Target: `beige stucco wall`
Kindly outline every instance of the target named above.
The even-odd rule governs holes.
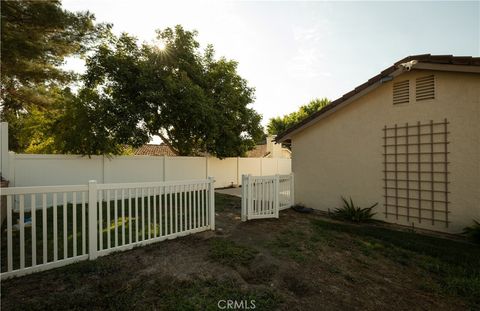
[[[459,232],[474,219],[480,220],[480,74],[413,70],[397,77],[394,81],[410,80],[410,104],[392,105],[392,91],[393,81],[387,82],[378,88],[311,126],[292,136],[292,168],[295,175],[295,201],[316,209],[325,210],[341,207],[341,196],[352,197],[360,206],[366,206],[378,201],[376,218],[405,225],[412,225],[426,229],[451,232]],[[405,217],[398,220],[391,216],[385,219],[383,203],[383,136],[382,128],[387,125],[423,122],[442,122],[446,117],[449,122],[449,163],[450,218],[451,222],[448,228],[443,224],[437,223],[433,225],[427,221],[419,222],[411,219],[407,224]],[[414,86],[415,77],[435,74],[436,99],[415,102]]]

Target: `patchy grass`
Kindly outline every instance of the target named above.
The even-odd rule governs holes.
[[[251,247],[240,245],[231,240],[224,238],[211,239],[210,243],[209,258],[214,261],[229,266],[233,267],[237,265],[248,265],[255,257],[258,252],[257,250]]]
[[[216,193],[215,196],[215,208],[216,212],[223,212],[227,209],[231,210],[232,209],[240,209],[240,201],[238,197],[220,193]]]
[[[302,263],[312,258],[315,253],[315,241],[309,238],[309,233],[299,230],[289,230],[291,229],[279,232],[274,240],[269,242],[267,245],[275,256],[283,257],[287,257],[297,262]]]
[[[240,198],[216,194],[217,229],[126,251],[44,272],[2,281],[1,310],[90,309],[216,310],[220,299],[247,303],[255,299],[256,310],[315,310],[319,308],[332,310],[357,309],[377,310],[381,309],[402,310],[410,309],[413,301],[417,310],[451,310],[480,309],[479,271],[480,267],[480,247],[463,241],[423,235],[378,225],[343,223],[326,218],[316,213],[302,214],[289,210],[282,211],[279,219],[239,222]]]
[[[411,232],[397,231],[375,226],[361,226],[346,224],[333,223],[321,220],[313,220],[312,225],[315,231],[323,232],[327,230],[332,232],[348,234],[348,239],[352,239],[363,254],[367,256],[384,256],[395,262],[408,267],[420,267],[427,274],[433,277],[437,284],[428,284],[428,289],[466,298],[473,306],[480,306],[480,248],[469,243],[419,234]]]
[[[256,309],[263,310],[275,310],[280,300],[271,289],[263,287],[252,290],[241,289],[241,286],[236,282],[232,280],[221,281],[209,279],[211,280],[183,281],[177,281],[165,282],[161,281],[157,284],[161,293],[158,298],[159,303],[155,304],[159,309],[172,310],[218,310],[218,302],[222,300],[231,300],[245,303],[245,306],[254,303]],[[221,306],[225,305],[222,301]]]
[[[73,287],[69,290],[61,291],[54,291],[43,297],[35,296],[27,296],[17,308],[24,310],[47,310],[55,308],[78,310],[82,309],[137,310],[153,309],[162,310],[217,310],[219,301],[224,300],[232,300],[249,304],[253,302],[259,310],[274,310],[281,300],[277,296],[272,290],[266,287],[259,287],[254,290],[242,288],[236,281],[229,279],[224,280],[208,279],[179,280],[172,277],[160,277],[153,275],[147,280],[111,278],[106,281],[94,285],[92,289],[86,292]],[[16,309],[16,306],[7,305],[8,309]]]

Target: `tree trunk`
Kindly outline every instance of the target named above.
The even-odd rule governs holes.
[[[163,143],[164,142],[176,155],[179,155],[179,151],[175,149],[167,139],[159,132],[158,135],[161,139]]]

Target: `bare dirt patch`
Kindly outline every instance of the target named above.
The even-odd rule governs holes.
[[[240,198],[217,194],[216,230],[167,241],[104,257],[92,262],[83,262],[58,269],[5,281],[1,285],[2,310],[27,309],[170,309],[191,310],[198,309],[215,310],[219,300],[255,301],[256,310],[336,310],[340,309],[399,310],[459,310],[477,307],[479,302],[474,297],[477,292],[465,293],[446,287],[448,272],[442,268],[444,257],[416,251],[414,245],[394,242],[400,237],[413,238],[406,233],[380,228],[396,234],[390,238],[387,233],[379,236],[391,239],[386,241],[376,235],[378,230],[371,225],[361,227],[333,221],[318,214],[300,214],[290,210],[282,211],[279,219],[240,222]],[[479,247],[459,241],[448,241],[445,247],[452,248],[449,243],[456,243],[457,253],[464,249],[480,253]],[[473,287],[479,285],[474,277],[468,281]],[[440,243],[443,239],[428,237]]]

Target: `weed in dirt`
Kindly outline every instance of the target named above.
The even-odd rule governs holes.
[[[342,270],[335,265],[330,264],[326,263],[324,263],[323,266],[329,273],[334,274],[341,274]]]
[[[315,254],[316,246],[316,242],[310,238],[310,233],[305,231],[295,230],[284,230],[277,235],[274,240],[267,243],[267,247],[271,250],[272,254],[279,257],[287,257],[297,262],[302,263],[306,261],[311,258]]]
[[[423,284],[423,285],[441,294],[448,294],[465,298],[473,309],[480,308],[480,247],[473,244],[439,237],[423,235],[410,232],[398,231],[376,226],[366,226],[336,223],[320,220],[312,220],[313,231],[319,230],[323,231],[328,230],[333,234],[348,234],[349,237],[364,255],[371,256],[381,255],[401,265],[406,266],[418,267],[424,271],[425,275],[433,279],[439,285]]]
[[[119,265],[115,263],[115,261],[110,258],[101,258],[94,261],[82,261],[74,265],[69,265],[61,270],[65,270],[64,273],[71,274],[76,274],[80,276],[91,275],[105,276],[111,274],[118,272],[120,270]]]
[[[286,288],[296,296],[298,297],[302,297],[308,295],[311,290],[310,285],[305,281],[303,277],[300,277],[297,273],[289,272],[289,273],[285,274],[282,279],[284,283]]]
[[[204,280],[200,279],[186,280],[180,280],[170,277],[154,278],[147,280],[134,280],[122,283],[105,281],[95,285],[95,290],[91,290],[85,293],[81,289],[54,291],[44,297],[26,297],[21,301],[16,301],[14,305],[1,306],[7,309],[20,310],[50,310],[59,308],[73,310],[98,309],[118,310],[145,309],[174,310],[217,310],[219,300],[232,300],[243,301],[245,305],[254,303],[257,309],[264,310],[275,310],[281,299],[269,288],[258,287],[254,290],[246,289],[232,280]]]
[[[258,264],[252,265],[246,270],[241,272],[242,278],[247,282],[251,284],[268,284],[273,278],[279,269],[278,265],[265,263],[261,264],[262,263]]]
[[[281,299],[271,289],[262,287],[258,287],[254,290],[242,289],[241,286],[232,280],[200,280],[186,281],[170,280],[166,283],[165,280],[158,280],[155,284],[158,289],[158,295],[155,304],[159,309],[172,310],[216,310],[219,308],[218,303],[221,300],[232,300],[245,303],[242,309],[247,309],[245,306],[250,306],[253,301],[255,309],[264,310],[275,310]]]
[[[248,265],[255,257],[258,252],[257,250],[253,248],[248,246],[240,245],[231,240],[224,238],[217,238],[210,241],[209,258],[214,261],[218,262],[224,265],[231,266],[233,267],[237,265]]]

